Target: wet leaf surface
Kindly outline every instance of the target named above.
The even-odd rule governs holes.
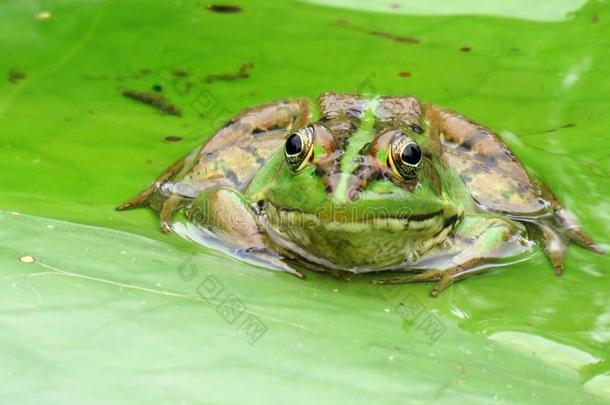
[[[457,110],[498,131],[528,167],[542,177],[596,239],[608,248],[610,153],[610,108],[608,72],[610,21],[607,2],[564,2],[543,18],[532,17],[546,8],[516,12],[480,10],[473,1],[471,12],[440,13],[432,7],[427,11],[360,10],[300,2],[248,1],[231,3],[240,12],[213,12],[201,2],[61,0],[41,3],[0,1],[0,173],[0,296],[0,324],[6,333],[0,353],[1,399],[16,403],[36,397],[53,403],[79,399],[132,401],[210,402],[356,402],[520,402],[592,403],[610,398],[610,303],[609,258],[571,247],[564,277],[556,278],[542,254],[530,261],[458,283],[436,300],[428,297],[429,285],[413,285],[385,291],[364,282],[347,283],[309,273],[307,282],[252,266],[159,232],[157,219],[146,210],[117,213],[112,209],[147,185],[169,164],[192,149],[240,109],[283,97],[315,97],[323,91],[359,91],[386,94],[410,94]],[[122,94],[127,91],[157,95],[182,112],[181,116],[164,114]],[[528,7],[515,0],[512,7]]]

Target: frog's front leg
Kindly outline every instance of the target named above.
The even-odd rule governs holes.
[[[116,210],[126,210],[145,206],[149,206],[159,214],[162,231],[169,232],[172,215],[188,204],[197,193],[183,193],[184,190],[198,190],[214,186],[223,186],[243,190],[256,173],[284,142],[290,130],[304,126],[310,119],[309,101],[305,99],[281,100],[243,111],[215,133],[203,146],[193,151],[165,170],[150,186],[127,202],[118,206]]]
[[[254,209],[241,193],[232,188],[220,187],[215,187],[202,192],[192,203],[186,214],[190,222],[209,231],[212,235],[224,245],[233,248],[238,254],[246,259],[250,259],[256,262],[261,262],[270,267],[293,274],[300,278],[304,277],[303,275],[286,264],[280,255],[269,249],[269,243],[265,235],[259,230]]]
[[[448,253],[453,254],[448,261],[448,265],[442,269],[435,268],[418,270],[423,272],[412,276],[373,281],[378,284],[396,284],[429,281],[437,281],[431,291],[431,296],[436,296],[455,281],[475,273],[483,271],[487,268],[484,264],[489,264],[498,259],[509,256],[517,256],[525,251],[530,247],[524,242],[525,228],[519,223],[496,217],[473,216],[464,218],[459,226],[453,239],[453,245]],[[408,271],[417,271],[413,269]]]

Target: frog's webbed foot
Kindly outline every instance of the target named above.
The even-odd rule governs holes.
[[[554,224],[555,221],[538,223],[534,225],[542,233],[541,241],[543,250],[551,263],[557,276],[563,274],[564,268],[564,258],[567,245],[570,241],[599,254],[605,254],[604,250],[593,242],[591,238],[579,227],[575,225],[569,227],[565,226],[565,222],[561,219],[559,225]],[[570,215],[566,211],[562,209],[566,215]],[[559,219],[559,213],[555,213],[557,214]]]
[[[561,275],[564,269],[564,257],[567,243],[572,242],[580,246],[599,254],[603,254],[606,252],[602,248],[595,243],[589,235],[585,233],[568,211],[561,205],[555,196],[547,186],[542,182],[538,180],[537,183],[541,190],[543,195],[551,204],[555,215],[552,218],[541,221],[528,226],[530,229],[535,228],[540,231],[541,235],[542,246],[554,269],[556,274]]]
[[[526,230],[516,223],[496,217],[474,217],[466,218],[460,223],[456,237],[456,243],[452,248],[456,253],[446,262],[423,269],[411,268],[405,271],[420,273],[414,275],[373,281],[377,284],[397,284],[418,282],[437,281],[431,291],[431,296],[436,296],[456,281],[470,275],[485,271],[500,259],[506,257],[517,256],[528,249],[528,245],[522,243],[521,235]]]

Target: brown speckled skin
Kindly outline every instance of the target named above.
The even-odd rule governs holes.
[[[488,129],[469,120],[458,114],[433,105],[429,105],[424,109],[430,121],[431,134],[441,140],[443,159],[458,172],[469,189],[474,200],[485,209],[497,212],[528,216],[534,216],[550,213],[551,204],[543,198],[541,190],[533,183],[528,174],[512,152],[499,137]]]
[[[308,99],[281,100],[265,105],[245,110],[230,121],[213,136],[199,149],[179,160],[163,172],[152,185],[130,200],[116,208],[121,211],[148,205],[160,215],[161,227],[164,232],[169,232],[169,222],[174,212],[182,207],[195,197],[204,189],[216,186],[226,186],[241,191],[247,186],[257,172],[275,151],[283,145],[287,134],[309,122],[311,117]],[[163,189],[163,185],[179,180],[179,192]]]

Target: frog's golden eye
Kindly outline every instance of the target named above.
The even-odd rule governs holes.
[[[313,156],[314,132],[313,126],[309,125],[290,135],[286,140],[284,151],[287,164],[293,172],[297,172],[303,169]]]
[[[410,180],[415,178],[422,162],[422,153],[420,147],[410,138],[404,135],[400,135],[395,138],[390,145],[390,148],[388,156],[388,162],[391,169],[396,176],[406,180]]]

